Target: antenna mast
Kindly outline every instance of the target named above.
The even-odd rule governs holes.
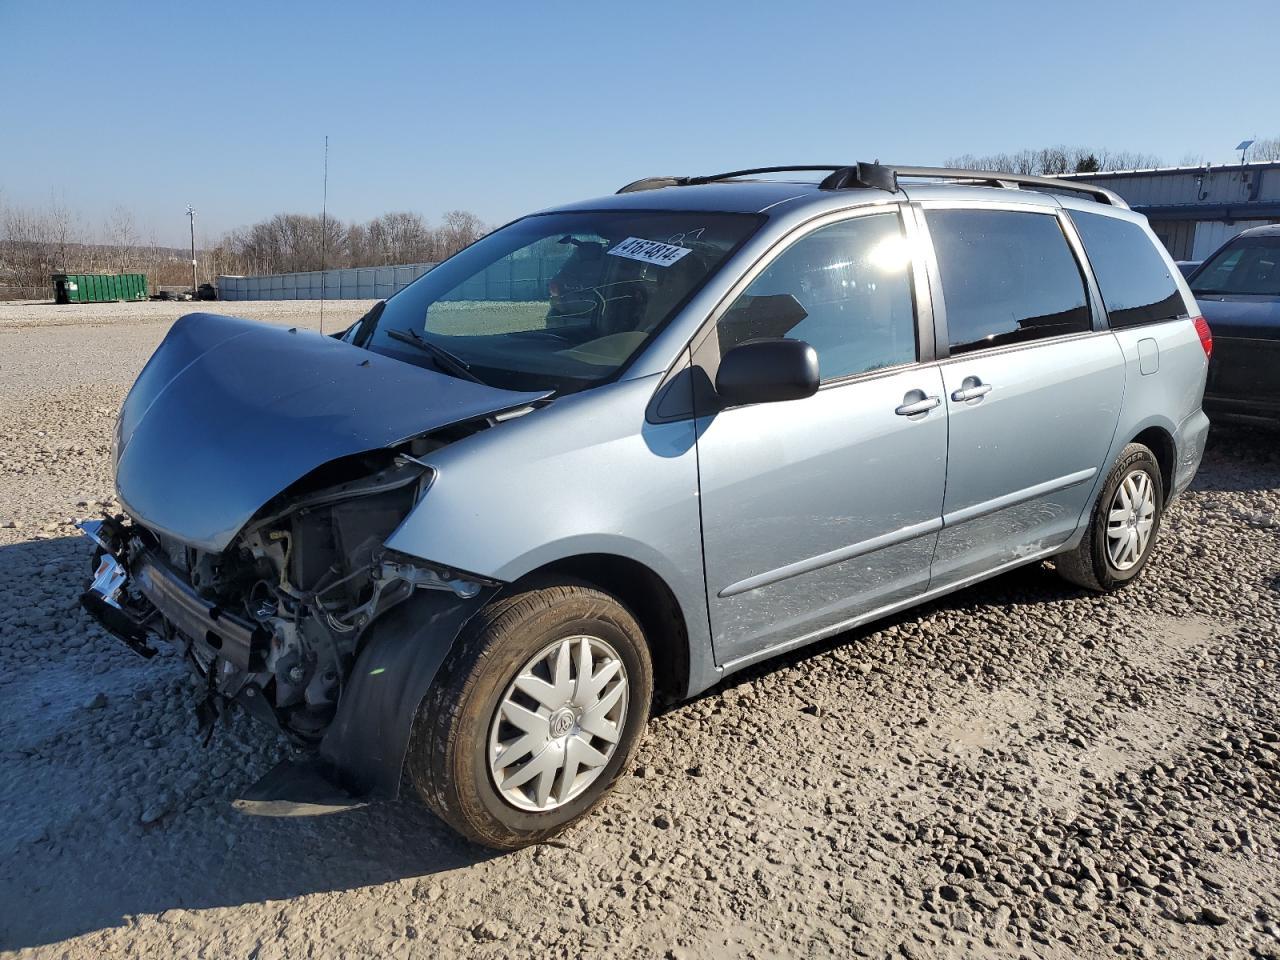
[[[320,332],[323,336],[324,326],[323,322],[326,287],[326,279],[325,272],[327,265],[327,181],[328,159],[328,135],[324,139],[324,166],[322,212],[322,224],[321,277],[321,295],[319,321]]]
[[[194,226],[194,220],[197,213],[189,203],[186,210],[190,223],[190,239],[192,278],[192,286],[191,290],[193,300],[197,295],[198,288],[197,273],[197,261],[195,249]]]

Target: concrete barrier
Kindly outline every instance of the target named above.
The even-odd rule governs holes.
[[[384,299],[399,291],[435,266],[432,262],[378,267],[366,267],[255,276],[219,276],[216,281],[219,299],[229,301],[256,300],[316,300],[323,299]]]

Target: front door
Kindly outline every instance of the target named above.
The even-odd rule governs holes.
[[[718,320],[709,349],[717,358],[737,343],[756,336],[789,336],[810,343],[817,351],[823,387],[809,399],[715,410],[699,417],[698,454],[708,603],[717,660],[729,664],[836,631],[852,617],[924,593],[941,519],[947,438],[942,376],[936,364],[919,362],[910,250],[897,211],[858,216],[819,226],[791,243],[756,276]],[[784,311],[768,309],[783,299],[792,305]]]
[[[941,281],[942,303],[937,305],[939,351],[951,354],[940,363],[949,415],[949,455],[944,521],[933,566],[933,587],[945,586],[1060,545],[1072,535],[1094,488],[1116,428],[1124,389],[1124,358],[1113,334],[1095,327],[1083,274],[1054,209],[929,208],[925,215]]]

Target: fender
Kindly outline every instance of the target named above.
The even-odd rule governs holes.
[[[645,416],[661,377],[617,382],[561,397],[533,413],[478,432],[429,453],[424,461],[435,471],[432,486],[387,541],[387,548],[478,577],[509,583],[555,563],[585,555],[618,555],[646,567],[662,580],[676,600],[685,623],[691,668],[688,694],[719,681],[708,618],[703,563],[696,441],[698,424],[690,419],[651,424]]]
[[[446,591],[420,590],[377,620],[369,628],[338,705],[337,712],[320,745],[321,762],[342,785],[358,795],[383,799],[399,798],[402,770],[418,708],[457,637],[475,615],[502,589],[491,586],[468,600]]]

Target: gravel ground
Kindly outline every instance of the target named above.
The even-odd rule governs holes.
[[[204,311],[287,324],[301,323],[311,327],[319,324],[319,303],[315,301],[285,301],[199,302],[160,301],[139,303],[123,302],[77,305],[58,305],[48,301],[0,301],[0,329],[39,326],[88,326],[136,324],[168,324],[185,314]],[[325,325],[332,330],[339,329],[364,313],[376,300],[331,300],[324,303]]]
[[[191,710],[197,694],[176,656],[145,662],[90,624],[75,603],[90,553],[66,522],[109,503],[108,430],[123,393],[170,320],[191,305],[147,304],[72,314],[55,307],[0,308],[0,730],[0,948],[19,956],[383,957],[434,956],[849,957],[1280,957],[1280,741],[1276,667],[1280,637],[1280,448],[1276,434],[1216,429],[1196,485],[1168,514],[1156,555],[1142,580],[1112,598],[1080,594],[1040,564],[751,671],[653,721],[635,769],[594,816],[553,843],[503,856],[468,846],[413,803],[385,804],[327,817],[272,820],[239,815],[228,802],[285,754],[284,745],[241,718],[202,748]],[[228,304],[281,323],[312,323],[315,304]],[[351,303],[326,307],[335,325],[364,311]]]

